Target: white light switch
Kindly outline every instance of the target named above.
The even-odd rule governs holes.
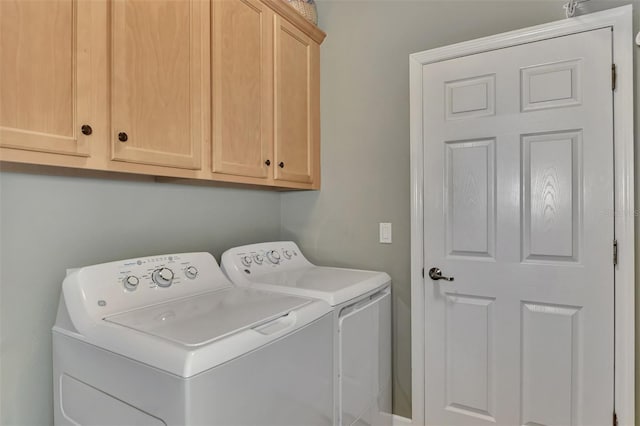
[[[384,243],[391,244],[392,242],[392,224],[390,223],[380,223],[379,226],[379,241],[380,243]]]

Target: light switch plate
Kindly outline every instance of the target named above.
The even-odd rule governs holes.
[[[379,241],[380,243],[391,244],[392,242],[392,224],[390,223],[380,223],[379,226]]]

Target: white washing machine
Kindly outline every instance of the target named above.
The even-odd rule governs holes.
[[[63,283],[57,318],[53,328],[54,406],[55,425],[252,425],[331,425],[333,421],[333,344],[331,307],[325,302],[308,298],[238,287],[231,284],[221,271],[214,258],[209,253],[188,253],[139,258],[80,268],[69,273]]]
[[[311,297],[326,301],[334,308],[334,332],[335,348],[334,355],[335,413],[336,425],[344,426],[359,425],[391,425],[391,291],[389,274],[378,272],[315,266],[305,258],[296,244],[288,241],[263,243],[233,248],[224,253],[221,260],[222,269],[235,284],[256,289],[271,290],[294,296]]]

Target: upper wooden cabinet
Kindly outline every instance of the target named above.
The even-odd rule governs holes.
[[[307,183],[315,183],[319,178],[319,139],[320,133],[319,124],[319,45],[303,32],[281,17],[276,17],[275,24],[275,157],[276,165],[274,179]]]
[[[211,49],[212,67],[212,163],[214,172],[249,177],[268,178],[272,158],[273,128],[273,61],[272,56],[273,32],[272,28],[273,12],[258,0],[217,0],[212,2],[212,25],[213,33]]]
[[[205,135],[202,107],[206,95],[203,91],[204,72],[203,65],[203,42],[207,42],[208,30],[208,3],[201,0],[111,0],[111,139],[113,160],[190,169],[201,169],[202,142]]]
[[[93,2],[73,0],[38,1],[12,0],[0,0],[0,147],[78,156],[89,156],[88,137],[81,133],[82,124],[92,126],[92,96],[97,83],[91,67],[92,38],[90,34]]]
[[[294,182],[308,188],[319,188],[319,42],[277,13],[290,13],[289,7],[283,1],[233,0],[218,0],[213,2],[212,19],[214,33],[212,47],[212,121],[213,141],[212,162],[215,173],[261,178],[276,185],[286,182]],[[316,28],[304,21],[294,20],[301,26]],[[320,40],[325,36],[321,32]]]
[[[6,161],[229,182],[292,189],[319,189],[319,46],[326,35],[281,0],[0,0],[0,160]]]

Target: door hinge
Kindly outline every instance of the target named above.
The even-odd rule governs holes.
[[[425,275],[425,271],[423,267],[422,269],[422,276],[424,279]]]
[[[613,426],[618,426],[618,421],[616,412],[614,412],[613,415]]]
[[[617,74],[616,64],[612,64],[612,90],[616,90]]]
[[[615,267],[618,263],[618,245],[617,240],[614,240],[613,243],[613,263]]]

